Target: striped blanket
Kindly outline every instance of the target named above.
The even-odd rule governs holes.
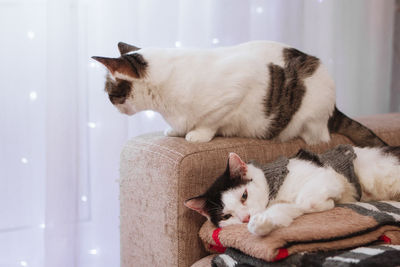
[[[383,266],[388,267],[400,266],[400,246],[396,245],[372,245],[365,247],[359,247],[354,249],[317,252],[311,253],[300,253],[292,255],[280,261],[274,262],[267,262],[247,255],[237,250],[230,248],[227,249],[225,253],[217,256],[212,260],[212,267],[235,267],[244,266],[267,267],[290,266],[303,267],[318,266],[330,267],[375,266]]]
[[[233,225],[222,228],[215,228],[208,220],[201,228],[199,234],[206,247],[209,251],[223,253],[215,258],[214,262],[215,266],[236,266],[234,265],[218,265],[218,260],[225,259],[241,259],[251,258],[264,264],[284,259],[305,261],[316,257],[324,260],[324,266],[335,259],[346,258],[341,254],[354,253],[340,250],[364,246],[379,241],[392,245],[400,245],[400,202],[384,201],[367,203],[361,202],[338,205],[334,209],[323,212],[303,215],[295,220],[290,226],[278,229],[263,237],[259,237],[249,233],[245,224]],[[372,247],[375,252],[379,249],[390,254],[397,253],[397,247],[382,246],[378,248]],[[328,251],[324,253],[309,253],[316,251]],[[249,265],[253,266],[276,266],[274,265]],[[358,260],[362,262],[362,258],[354,258],[354,261]],[[244,256],[238,258],[238,254]]]

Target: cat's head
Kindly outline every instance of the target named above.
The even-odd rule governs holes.
[[[135,114],[138,110],[138,103],[136,103],[135,92],[142,83],[141,81],[146,75],[148,64],[140,53],[140,48],[120,42],[118,46],[121,56],[117,58],[113,58],[93,56],[92,58],[103,64],[107,68],[109,72],[106,77],[105,90],[108,94],[110,100],[113,105],[117,107],[120,112],[129,115]]]
[[[252,164],[247,164],[241,160],[239,156],[234,153],[230,153],[226,170],[208,189],[205,193],[199,196],[191,198],[185,201],[185,206],[200,213],[213,223],[216,227],[222,227],[233,224],[247,223],[251,217],[265,209],[268,203],[268,189],[263,171]]]

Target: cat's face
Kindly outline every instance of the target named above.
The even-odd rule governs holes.
[[[186,206],[198,212],[209,219],[212,223],[218,227],[222,227],[234,224],[247,223],[251,217],[265,209],[268,202],[268,190],[265,181],[264,173],[258,168],[251,164],[247,164],[242,161],[238,155],[230,152],[227,169],[224,174],[219,177],[204,194],[187,200],[185,203]]]
[[[137,107],[138,107],[137,99],[135,97],[135,92],[142,84],[141,80],[145,77],[148,64],[144,59],[139,52],[140,48],[120,42],[118,46],[121,56],[117,58],[91,57],[103,64],[109,71],[106,77],[105,90],[108,94],[111,103],[122,113],[129,115],[133,115],[138,111]]]

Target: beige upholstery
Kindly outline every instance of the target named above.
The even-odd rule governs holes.
[[[321,152],[340,143],[350,143],[347,138],[334,134],[330,143],[309,147],[300,139],[285,143],[273,141],[239,138],[216,138],[208,143],[195,144],[189,143],[182,138],[164,137],[159,133],[136,137],[127,143],[121,154],[120,184],[121,222],[121,265],[125,267],[132,266],[176,266],[183,267],[190,266],[198,260],[207,255],[198,237],[198,231],[204,220],[200,215],[186,208],[183,204],[185,199],[202,193],[226,167],[227,156],[230,151],[238,154],[245,160],[254,159],[261,162],[270,162],[280,155],[290,156],[297,152],[300,147],[307,148],[315,152]],[[364,124],[372,129],[383,139],[392,145],[400,145],[400,114],[386,114],[358,119]]]

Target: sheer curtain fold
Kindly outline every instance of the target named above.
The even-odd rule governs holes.
[[[77,226],[77,207],[78,177],[78,140],[82,137],[78,135],[79,123],[78,105],[79,93],[78,75],[79,65],[77,35],[78,31],[77,10],[76,1],[64,1],[48,0],[47,5],[47,48],[46,66],[47,72],[46,109],[46,189],[44,243],[44,266],[76,266]]]
[[[393,53],[392,70],[391,103],[391,111],[399,111],[400,109],[400,52],[400,0],[396,0],[395,5],[394,33],[393,38]]]
[[[103,90],[105,69],[89,58],[95,55],[118,56],[117,41],[123,41],[143,47],[153,46],[170,47],[196,47],[209,48],[240,43],[251,40],[271,40],[286,43],[321,58],[335,79],[337,86],[337,103],[342,110],[352,116],[399,111],[399,98],[392,97],[400,90],[390,89],[391,84],[398,85],[398,77],[391,76],[392,69],[398,71],[392,48],[395,1],[365,0],[172,0],[168,1],[154,0],[19,0],[12,3],[6,0],[0,0],[0,30],[2,43],[0,71],[2,78],[0,124],[0,166],[1,172],[0,204],[0,266],[97,266],[119,266],[119,218],[118,185],[119,154],[125,142],[134,136],[148,132],[163,130],[167,125],[159,113],[145,111],[128,118],[120,113],[112,106]]]

